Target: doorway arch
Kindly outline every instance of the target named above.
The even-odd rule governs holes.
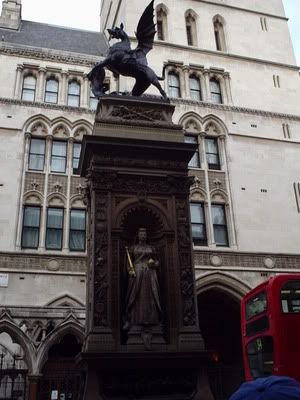
[[[205,276],[197,280],[197,297],[198,303],[199,325],[206,348],[210,352],[212,361],[209,373],[209,378],[212,391],[216,400],[227,400],[232,393],[237,389],[244,380],[243,361],[241,338],[240,315],[240,301],[244,293],[249,290],[245,284],[244,288],[240,281],[226,275],[213,273]]]
[[[47,400],[51,398],[56,398],[62,400],[66,400],[70,399],[75,400],[81,400],[85,377],[80,365],[76,361],[76,357],[81,352],[82,346],[82,338],[76,336],[71,332],[65,332],[49,349],[47,353],[47,359],[42,370],[42,376],[39,382],[39,400]]]

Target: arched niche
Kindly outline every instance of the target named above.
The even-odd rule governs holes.
[[[137,231],[141,227],[146,227],[148,234],[148,236],[154,238],[158,238],[162,236],[165,229],[166,229],[167,223],[165,216],[162,214],[161,210],[158,209],[149,204],[143,204],[135,203],[130,205],[126,208],[122,210],[119,215],[119,218],[117,218],[117,224],[121,232],[122,238],[126,239],[133,238]]]
[[[118,268],[120,272],[118,286],[120,289],[120,303],[118,309],[115,310],[115,314],[119,315],[119,320],[121,343],[125,344],[127,341],[127,333],[122,328],[122,322],[126,313],[126,298],[129,281],[126,247],[129,247],[129,252],[133,250],[132,246],[138,244],[138,238],[137,233],[139,228],[144,227],[147,232],[147,242],[153,249],[156,257],[159,262],[159,266],[157,270],[157,275],[160,298],[160,302],[163,312],[163,336],[168,343],[169,337],[169,317],[170,313],[167,312],[170,306],[170,300],[167,288],[168,277],[175,275],[173,258],[175,241],[175,234],[170,227],[166,216],[163,211],[163,206],[160,208],[149,202],[143,202],[135,202],[123,207],[117,216],[115,229],[113,229],[112,247],[113,251],[113,255],[119,262]]]

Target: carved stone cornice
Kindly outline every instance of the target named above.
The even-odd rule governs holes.
[[[291,270],[300,271],[300,255],[284,254],[257,253],[253,253],[209,250],[205,251],[194,249],[195,267],[208,266],[212,265],[211,260],[213,256],[217,255],[221,261],[218,265],[218,267],[239,269],[241,272],[246,270]]]
[[[296,115],[276,112],[254,109],[250,108],[233,106],[222,104],[218,104],[210,102],[198,101],[190,99],[174,98],[170,98],[171,102],[175,105],[178,104],[187,105],[198,106],[202,108],[208,108],[213,109],[219,111],[225,111],[241,113],[246,114],[257,115],[267,117],[291,120],[300,121],[300,115]]]
[[[186,168],[186,164],[184,161],[176,160],[167,160],[161,159],[153,160],[149,160],[141,158],[135,158],[112,156],[105,154],[100,154],[94,157],[94,163],[103,165],[119,167],[146,168],[148,167],[150,168],[163,170],[168,169],[179,171],[181,171]]]
[[[194,179],[193,177],[185,177],[182,175],[178,175],[167,176],[163,179],[160,177],[138,177],[134,175],[119,174],[115,172],[107,173],[103,173],[91,170],[88,177],[93,189],[97,191],[108,192],[108,191],[117,193],[118,192],[135,194],[141,192],[145,193],[145,195],[152,194],[169,194],[188,195],[190,187]]]
[[[24,57],[33,59],[59,62],[63,63],[79,65],[92,67],[101,57],[86,55],[79,55],[75,53],[68,52],[56,51],[52,49],[50,50],[32,47],[25,47],[18,45],[13,44],[1,43],[0,46],[0,54],[4,54],[13,56]]]
[[[65,105],[60,105],[48,103],[40,102],[33,102],[16,99],[8,98],[4,98],[0,97],[0,104],[17,105],[28,107],[40,108],[49,109],[54,109],[67,112],[83,113],[90,114],[95,114],[95,111],[87,108],[79,107],[73,107]]]
[[[75,256],[51,255],[47,254],[43,255],[39,254],[29,254],[24,252],[16,253],[6,253],[0,252],[0,261],[1,271],[5,271],[16,270],[24,272],[28,272],[37,271],[41,272],[43,271],[47,272],[72,273],[76,273],[85,274],[86,270],[86,255],[79,256]]]

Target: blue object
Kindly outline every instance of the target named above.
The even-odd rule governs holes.
[[[265,378],[259,378],[255,380],[243,383],[240,387],[228,400],[300,400],[300,382],[299,382],[292,378],[281,376],[272,376]]]

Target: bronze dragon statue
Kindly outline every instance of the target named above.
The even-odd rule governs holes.
[[[111,38],[119,39],[120,41],[112,45],[109,49],[107,57],[101,62],[97,63],[88,75],[94,95],[98,98],[104,95],[108,88],[104,82],[105,76],[105,67],[109,70],[116,74],[133,77],[136,81],[131,94],[134,96],[141,96],[151,84],[156,87],[164,98],[168,98],[159,81],[165,78],[159,78],[153,70],[148,65],[146,55],[153,47],[154,38],[156,31],[154,21],[154,8],[153,6],[154,0],[152,0],[143,13],[140,19],[135,33],[138,43],[136,48],[132,50],[130,40],[124,29],[123,24],[112,29],[108,29]]]

